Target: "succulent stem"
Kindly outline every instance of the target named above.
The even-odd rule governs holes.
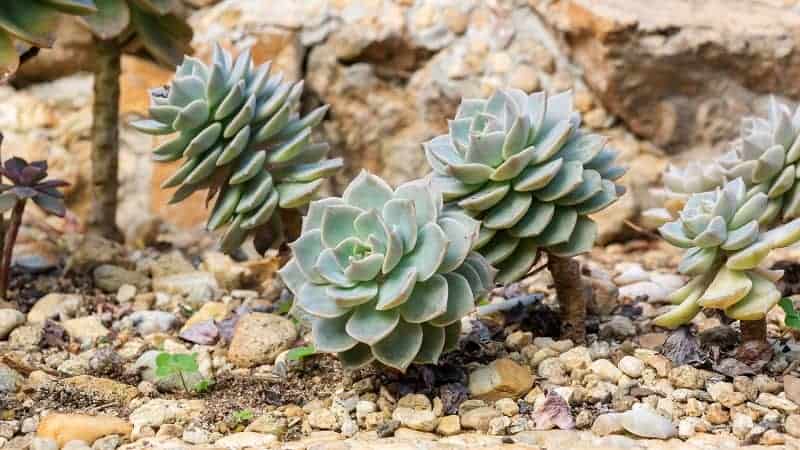
[[[767,328],[765,319],[760,319],[758,320],[740,320],[740,328],[742,336],[742,343],[753,341],[767,342]]]
[[[0,249],[4,248],[5,225],[4,217],[0,213]],[[0,161],[2,161],[2,145],[4,137],[2,133],[0,133]],[[0,175],[0,184],[2,184],[4,176]],[[4,294],[3,297],[0,298],[4,298]]]
[[[585,342],[585,324],[587,297],[580,271],[580,265],[578,261],[570,257],[561,257],[548,253],[548,268],[554,280],[557,296],[559,301],[562,324],[562,339],[572,339],[576,344]]]
[[[6,299],[7,289],[9,284],[11,263],[14,244],[16,240],[21,223],[26,201],[20,199],[15,205],[12,211],[10,222],[5,233],[2,260],[0,263],[0,299]]]
[[[118,157],[119,153],[118,120],[120,89],[119,83],[121,50],[113,40],[96,40],[96,64],[94,74],[94,88],[92,138],[92,191],[93,205],[89,222],[89,229],[115,241],[122,241],[122,235],[116,224],[118,182]]]

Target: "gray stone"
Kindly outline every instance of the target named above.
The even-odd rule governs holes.
[[[239,367],[251,367],[259,365],[272,363],[279,354],[289,348],[297,338],[297,332],[293,323],[289,320],[277,315],[262,313],[250,313],[238,320],[228,352],[228,358],[235,365]]]
[[[637,436],[658,439],[668,439],[676,435],[675,427],[670,420],[660,415],[648,406],[641,404],[635,406],[631,410],[621,414],[620,419],[621,424],[625,430]]]
[[[151,284],[150,278],[143,274],[136,271],[126,269],[122,267],[108,264],[104,264],[99,266],[93,270],[93,277],[95,285],[107,293],[117,293],[121,286],[128,284],[136,286],[139,291],[149,291]]]
[[[0,310],[0,339],[4,339],[17,327],[25,323],[26,317],[23,313],[15,309],[5,308]]]
[[[143,311],[137,311],[124,318],[125,322],[133,326],[140,335],[144,336],[155,333],[162,333],[167,332],[174,328],[177,322],[177,317],[173,314],[168,312],[155,310],[147,310]]]

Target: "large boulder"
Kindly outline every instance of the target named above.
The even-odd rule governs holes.
[[[560,37],[564,48],[575,63],[581,67],[585,80],[611,112],[623,119],[629,129],[661,146],[677,151],[693,148],[692,157],[698,157],[698,146],[707,150],[721,146],[737,133],[740,119],[744,114],[764,108],[769,92],[800,100],[800,10],[790,2],[734,2],[723,0],[663,0],[655,2],[633,2],[626,0],[528,0],[539,14]]]

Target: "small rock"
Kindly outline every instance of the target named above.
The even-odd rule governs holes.
[[[792,436],[796,438],[800,438],[800,415],[796,414],[792,414],[787,417],[784,424],[785,431]]]
[[[533,384],[533,377],[529,369],[520,365],[510,359],[502,358],[494,361],[487,366],[480,367],[471,373],[469,379],[469,390],[472,397],[487,400],[496,400],[502,398],[516,398],[528,392]]]
[[[4,364],[0,363],[0,393],[6,394],[16,392],[18,387],[24,380],[22,376],[12,369]]]
[[[718,402],[728,408],[732,408],[743,403],[747,400],[746,395],[740,392],[735,392],[733,384],[722,382],[718,382],[706,386],[708,393],[711,395],[712,399]]]
[[[505,345],[508,349],[513,351],[517,351],[521,349],[532,342],[532,332],[515,331],[506,337],[505,341]]]
[[[618,368],[626,375],[632,378],[639,378],[642,374],[645,367],[644,362],[632,356],[626,355],[620,360],[618,364]]]
[[[564,365],[558,357],[552,357],[544,360],[538,364],[537,371],[538,376],[544,378],[549,382],[553,384],[562,385],[567,383],[568,379]]]
[[[606,436],[612,434],[618,434],[624,431],[621,418],[622,414],[614,413],[606,413],[598,416],[595,420],[590,431],[599,436]]]
[[[62,322],[62,326],[69,336],[73,339],[83,343],[95,342],[98,339],[105,337],[109,334],[109,330],[105,327],[99,317],[95,316],[87,316],[73,319]]]
[[[759,392],[774,394],[781,392],[783,389],[783,384],[777,381],[773,378],[769,376],[762,374],[754,376],[753,381],[754,385]]]
[[[66,443],[62,448],[62,450],[91,450],[91,447],[85,442],[81,440],[74,440]]]
[[[587,369],[592,362],[590,350],[583,346],[577,346],[559,355],[558,358],[568,370],[572,371],[578,369]]]
[[[778,431],[773,429],[770,429],[765,431],[760,440],[759,443],[763,445],[772,446],[782,445],[785,444],[786,440],[784,435]]]
[[[133,435],[148,427],[159,427],[166,423],[173,423],[178,422],[185,423],[200,416],[206,407],[205,402],[199,399],[191,400],[152,399],[139,406],[131,412],[129,419],[133,426]]]
[[[124,284],[119,287],[116,296],[118,303],[126,303],[130,301],[135,297],[137,293],[137,287],[131,284]]]
[[[670,420],[660,415],[650,407],[644,404],[640,404],[629,411],[621,414],[621,424],[625,430],[635,435],[643,437],[659,439],[668,439],[676,435],[675,427]]]
[[[229,306],[220,302],[207,302],[196,312],[189,318],[181,330],[184,331],[198,323],[205,322],[210,320],[221,321],[229,314]]]
[[[511,424],[511,419],[508,417],[502,416],[491,419],[489,425],[488,434],[493,435],[504,435],[507,429]]]
[[[753,419],[747,414],[734,413],[732,417],[732,421],[731,426],[733,434],[737,436],[740,439],[744,439],[752,429],[754,425]]]
[[[590,368],[593,373],[601,377],[602,379],[616,383],[620,380],[623,374],[613,363],[606,359],[600,359],[593,362]]]
[[[121,441],[121,437],[117,435],[110,435],[97,439],[92,445],[92,450],[116,450],[120,445]]]
[[[418,409],[402,406],[398,406],[394,411],[392,415],[392,419],[400,422],[401,425],[414,430],[428,432],[435,430],[438,424],[438,419],[431,409]]]
[[[377,436],[380,438],[392,437],[395,433],[400,427],[400,421],[390,420],[385,422],[384,422],[377,427],[376,432]]]
[[[290,320],[276,315],[264,313],[249,313],[239,320],[234,331],[234,335],[228,351],[228,359],[235,365],[243,368],[272,363],[278,355],[289,348],[297,338],[297,332],[294,325]]]
[[[617,284],[622,286],[644,281],[650,281],[650,273],[643,269],[641,265],[633,263],[624,268],[619,275],[618,275],[612,280]]]
[[[36,274],[46,272],[58,266],[60,262],[57,246],[47,241],[32,241],[34,242],[19,243],[15,244],[12,260],[12,265],[21,268],[27,272]]]
[[[800,404],[800,378],[790,375],[786,375],[783,377],[784,391],[787,399],[795,403],[796,404]]]
[[[634,300],[643,298],[652,303],[657,303],[665,301],[670,293],[670,291],[657,283],[650,281],[640,281],[635,283],[619,287],[619,293],[621,297]]]
[[[185,430],[184,431],[181,438],[184,441],[190,444],[201,445],[209,443],[211,439],[211,434],[210,432],[199,427],[192,427]]]
[[[519,412],[519,407],[516,401],[509,398],[504,398],[497,401],[494,406],[497,409],[506,416],[511,417],[515,415]]]
[[[765,393],[760,393],[756,400],[756,403],[762,406],[779,410],[788,413],[796,413],[800,407],[792,401],[780,397],[773,394]]]
[[[113,434],[127,436],[131,433],[131,424],[119,418],[111,416],[92,416],[80,414],[53,414],[45,417],[41,420],[37,432],[37,437],[53,439],[59,447],[70,441],[79,440],[88,443],[93,443],[99,438]]]
[[[699,370],[693,367],[686,365],[674,368],[669,371],[669,380],[675,387],[691,389],[703,389],[706,382],[706,376]]]
[[[706,420],[710,423],[714,425],[720,425],[728,423],[730,419],[730,415],[728,411],[719,403],[712,403],[707,409],[705,415]]]
[[[445,436],[450,436],[455,435],[461,432],[461,425],[459,416],[455,415],[448,415],[440,418],[436,430],[438,434]]]
[[[334,413],[329,408],[319,408],[310,413],[307,418],[309,425],[314,428],[324,430],[334,430],[339,428],[339,423]]]
[[[149,291],[151,283],[150,278],[143,274],[138,272],[126,269],[117,265],[104,264],[95,268],[92,273],[95,285],[106,293],[117,293],[121,286],[128,284],[135,286],[139,291]]]
[[[44,332],[42,323],[29,324],[17,327],[9,334],[9,343],[12,348],[19,349],[25,349],[38,348],[44,336]]]
[[[481,431],[488,431],[489,429],[491,420],[498,417],[501,417],[501,413],[492,407],[484,406],[469,410],[460,415],[462,429],[471,429]]]
[[[30,446],[30,450],[58,450],[59,447],[57,442],[53,439],[44,437],[34,437],[31,442]]]
[[[145,310],[143,311],[136,311],[125,318],[125,322],[134,327],[141,336],[146,336],[155,333],[165,333],[169,331],[175,326],[177,319],[175,315],[168,312],[156,310]]]
[[[646,333],[639,336],[638,339],[639,344],[642,348],[654,350],[662,347],[668,336],[667,333],[661,332],[653,332],[651,333]]]
[[[601,325],[599,333],[600,337],[606,339],[623,339],[637,335],[636,327],[630,319],[624,316],[613,316],[611,320]]]
[[[271,434],[263,434],[252,432],[239,432],[224,437],[214,442],[214,447],[218,447],[235,449],[246,448],[244,447],[252,448],[268,446],[278,440],[277,437]]]
[[[212,273],[199,271],[192,271],[194,272],[182,273],[155,278],[153,279],[153,290],[157,292],[163,292],[169,294],[174,294],[183,295],[190,304],[195,306],[199,306],[216,298],[220,291],[220,289],[216,279]]]
[[[50,293],[36,301],[36,302],[28,313],[27,318],[28,322],[32,323],[43,322],[49,319],[62,320],[74,316],[82,302],[82,297],[79,295],[54,293]]]
[[[104,378],[100,378],[87,375],[81,375],[64,379],[61,382],[65,385],[96,398],[120,404],[124,406],[139,395],[139,391],[134,387],[127,384]]]
[[[0,310],[0,339],[4,339],[17,327],[24,324],[26,320],[26,315],[16,309],[4,308]]]

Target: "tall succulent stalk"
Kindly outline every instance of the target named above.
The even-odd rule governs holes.
[[[548,268],[554,281],[560,306],[560,313],[562,325],[562,338],[570,339],[576,342],[585,342],[585,325],[587,294],[580,271],[580,263],[572,257],[562,257],[551,254],[548,257]]]
[[[7,290],[10,279],[10,270],[13,253],[13,248],[22,222],[22,218],[25,207],[26,200],[18,200],[12,210],[10,221],[4,235],[2,258],[0,265],[0,298],[7,299]]]
[[[118,122],[120,89],[119,81],[121,60],[121,50],[115,41],[95,39],[95,53],[96,57],[95,66],[92,135],[92,187],[93,205],[89,222],[90,230],[116,241],[122,241],[122,234],[116,224],[119,182],[118,176],[119,138]]]

